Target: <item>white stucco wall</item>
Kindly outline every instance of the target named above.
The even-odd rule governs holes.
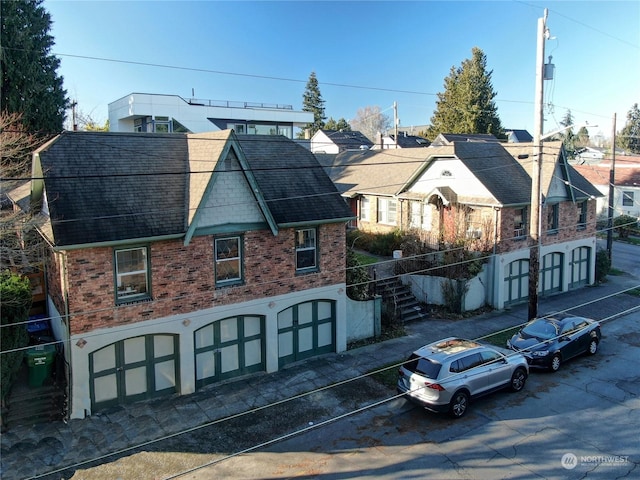
[[[70,351],[72,385],[70,403],[70,418],[83,418],[91,413],[89,358],[91,353],[111,344],[133,337],[152,334],[174,334],[179,336],[179,371],[180,383],[177,387],[178,392],[183,395],[195,392],[194,332],[202,327],[225,318],[242,315],[259,315],[265,317],[265,332],[266,372],[274,372],[278,370],[278,313],[296,304],[316,300],[332,300],[336,302],[335,346],[337,352],[345,351],[347,342],[346,301],[346,284],[338,284],[299,292],[225,306],[221,306],[186,314],[135,323],[135,329],[130,325],[92,331],[85,334],[72,336],[65,348]]]
[[[347,298],[347,334],[347,343],[375,337],[381,333],[381,309],[382,297],[376,297],[375,299],[364,301],[357,301]]]

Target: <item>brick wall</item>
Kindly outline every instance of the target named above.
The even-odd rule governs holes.
[[[187,313],[217,306],[238,303],[256,299],[345,282],[345,224],[331,224],[318,227],[318,245],[320,257],[319,271],[296,276],[295,265],[294,229],[284,229],[275,237],[268,231],[245,232],[244,237],[244,284],[215,289],[213,263],[213,236],[195,237],[186,248],[181,240],[165,241],[151,244],[151,288],[152,300],[116,306],[113,264],[113,249],[108,247],[68,251],[67,256],[67,273],[70,284],[69,305],[71,316],[71,335],[102,328],[128,324],[140,321]],[[59,282],[49,287],[60,290]]]

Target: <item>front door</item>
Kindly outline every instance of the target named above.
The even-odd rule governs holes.
[[[89,358],[90,380],[90,394],[93,411],[112,406],[136,401],[162,395],[175,393],[177,391],[179,368],[178,335],[160,334],[134,337],[113,343],[90,354]]]

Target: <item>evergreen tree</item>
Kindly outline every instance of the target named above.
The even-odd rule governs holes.
[[[576,145],[577,138],[573,131],[571,127],[575,123],[572,113],[568,109],[563,119],[560,123],[563,127],[570,127],[565,130],[559,133],[558,135],[562,140],[567,155],[570,160],[575,158],[577,146]]]
[[[330,117],[325,124],[323,128],[328,130],[345,131],[351,131],[351,127],[347,120],[342,117],[337,121]]]
[[[3,112],[21,114],[26,128],[30,132],[44,135],[56,133],[63,129],[66,109],[69,103],[66,91],[63,87],[63,78],[56,73],[61,61],[50,52],[55,40],[50,34],[51,20],[49,13],[42,6],[43,0],[14,0],[0,2],[0,18],[1,22],[0,43],[0,59],[2,82],[2,88],[0,102]]]
[[[475,46],[472,50],[472,58],[464,60],[459,68],[451,67],[449,76],[444,79],[445,92],[439,93],[435,112],[431,119],[431,123],[426,132],[426,138],[432,141],[439,133],[467,133],[492,134],[499,138],[504,136],[503,131],[494,100],[497,94],[493,89],[491,78],[493,72],[486,69],[486,57],[481,49]]]
[[[311,72],[303,96],[303,106],[302,110],[308,112],[312,112],[314,116],[314,120],[313,123],[307,124],[305,128],[311,137],[320,129],[324,128],[326,116],[325,115],[324,100],[323,100],[319,89],[318,82],[315,72]],[[305,133],[304,131],[299,134],[299,138],[304,138]]]
[[[625,125],[618,135],[617,138],[618,145],[628,153],[640,154],[640,110],[638,105],[636,102],[627,114],[627,121]]]

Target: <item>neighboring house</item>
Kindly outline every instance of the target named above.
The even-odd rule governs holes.
[[[381,136],[379,141],[371,147],[375,150],[384,149],[409,148],[424,148],[429,146],[430,142],[426,139],[420,136],[410,135],[406,132],[399,132],[398,134],[397,143],[395,134],[392,134]]]
[[[344,131],[320,129],[311,137],[311,152],[319,154],[336,154],[351,150],[369,150],[374,144],[364,135],[358,131]]]
[[[187,99],[174,95],[133,93],[112,102],[108,106],[110,132],[196,133],[233,129],[237,134],[260,135],[283,135],[288,138],[294,138],[294,128],[303,128],[308,124],[313,122],[313,113],[293,110],[292,105],[269,104],[250,102],[215,100]]]
[[[241,136],[229,130],[202,134],[172,134],[64,132],[34,152],[30,202],[46,244],[47,309],[56,340],[61,341],[68,366],[70,418],[81,418],[108,406],[163,395],[191,393],[205,385],[252,372],[274,372],[289,363],[315,355],[346,350],[345,225],[353,215],[310,151],[283,137]]]
[[[613,216],[628,215],[640,217],[640,156],[634,156],[616,155],[614,170],[614,183]],[[586,178],[601,192],[602,196],[597,199],[597,214],[600,219],[607,219],[609,210],[609,187],[612,164],[610,160],[594,164],[573,165],[576,171]]]
[[[441,133],[435,138],[431,144],[432,147],[440,146],[451,145],[455,142],[499,142],[498,138],[491,134],[461,134]]]
[[[447,248],[457,240],[466,238],[475,249],[490,253],[490,284],[487,288],[486,303],[498,308],[526,301],[528,296],[532,151],[532,144],[503,144],[492,141],[469,141],[465,140],[442,146],[422,149],[404,149],[392,152],[385,150],[337,155],[331,166],[325,165],[336,186],[350,203],[353,212],[357,214],[357,227],[365,231],[388,232],[396,230],[414,231],[425,245],[435,249]],[[589,199],[601,196],[599,192],[567,163],[561,142],[545,142],[541,189],[544,195],[544,204],[541,211],[542,224],[541,273],[540,290],[543,295],[566,290],[594,282],[595,262],[595,203]]]
[[[604,149],[601,149],[589,147],[586,147],[579,150],[574,159],[572,163],[583,164],[595,164],[599,163],[604,160],[605,156]]]
[[[527,130],[517,129],[505,129],[505,133],[507,137],[507,143],[529,143],[533,141],[533,137]]]

